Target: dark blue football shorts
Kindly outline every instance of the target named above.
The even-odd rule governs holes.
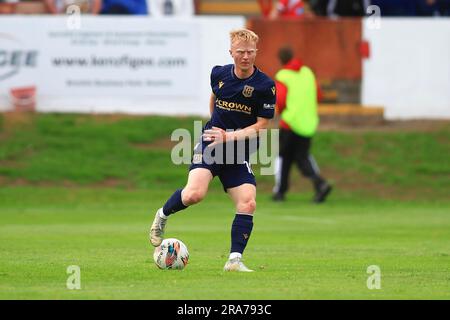
[[[194,152],[189,170],[190,171],[197,168],[203,168],[208,169],[212,173],[213,177],[218,176],[223,186],[224,191],[227,192],[227,189],[236,187],[248,183],[256,186],[256,181],[249,161],[245,159],[242,161],[233,161],[233,163],[224,163],[227,161],[223,160],[217,164],[210,155],[214,156],[215,155],[214,151],[210,153],[204,151],[208,149],[209,142],[203,142],[203,141],[195,145]]]

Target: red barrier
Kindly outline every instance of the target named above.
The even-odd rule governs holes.
[[[339,79],[354,80],[360,80],[362,73],[361,43],[362,39],[361,18],[345,18],[334,20],[324,18],[302,19],[284,19],[270,20],[262,18],[252,18],[247,21],[248,28],[256,32],[260,37],[259,50],[256,65],[272,77],[280,67],[277,56],[277,52],[280,47],[287,44],[291,45],[297,55],[310,67],[314,70],[319,79],[335,80]]]

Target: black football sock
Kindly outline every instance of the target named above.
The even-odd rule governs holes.
[[[236,215],[232,225],[231,232],[231,248],[230,253],[238,253],[242,254],[246,246],[252,231],[253,225],[253,215],[243,214],[236,213]]]
[[[163,207],[163,211],[164,215],[168,216],[179,211],[183,210],[187,208],[182,202],[181,193],[183,189],[177,189],[173,194],[167,201]]]

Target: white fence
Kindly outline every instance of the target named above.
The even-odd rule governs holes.
[[[371,57],[363,62],[362,103],[368,105],[382,105],[385,109],[385,116],[389,119],[411,119],[418,118],[441,119],[450,119],[450,19],[446,18],[439,19],[401,18],[383,18],[379,29],[370,29],[364,20],[363,25],[363,38],[369,42],[371,50]]]

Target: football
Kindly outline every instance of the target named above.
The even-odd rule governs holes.
[[[153,255],[155,264],[161,269],[172,269],[181,270],[185,268],[188,262],[189,258],[189,253],[187,248],[185,244],[180,240],[173,238],[169,238],[163,240],[160,246],[156,247]]]

